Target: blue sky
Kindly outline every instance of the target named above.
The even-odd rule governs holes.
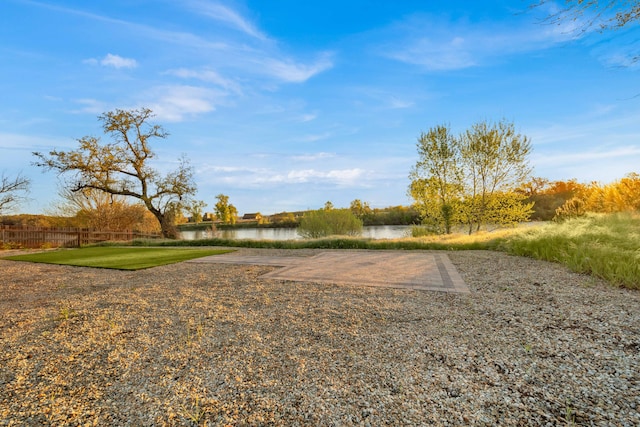
[[[237,0],[111,0],[107,2],[60,0],[1,0],[0,27],[0,170],[10,176],[20,173],[32,178],[31,200],[21,205],[19,212],[41,213],[57,200],[57,177],[33,167],[32,151],[75,149],[77,137],[102,135],[97,115],[116,108],[150,107],[171,137],[156,144],[159,170],[174,169],[182,153],[192,161],[199,197],[213,207],[217,193],[227,194],[240,213],[253,212],[271,213],[321,207],[329,200],[337,207],[346,207],[356,197],[378,207],[412,203],[406,194],[410,169],[417,159],[415,143],[421,132],[444,122],[460,133],[478,121],[507,119],[532,140],[534,175],[553,179],[610,182],[632,171],[640,172],[640,85],[638,65],[629,59],[639,51],[637,26],[613,33],[575,32],[575,24],[549,25],[540,21],[553,7],[528,10],[529,1],[449,1],[445,2],[368,0]]]

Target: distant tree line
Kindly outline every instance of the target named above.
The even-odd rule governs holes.
[[[410,225],[419,223],[420,219],[420,213],[412,206],[394,206],[383,208],[371,208],[368,202],[364,202],[359,199],[355,199],[350,204],[350,209],[356,217],[362,220],[365,226],[386,225]]]

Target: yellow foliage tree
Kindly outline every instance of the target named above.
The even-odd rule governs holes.
[[[604,185],[594,182],[589,185],[583,186],[577,194],[556,210],[556,219],[563,219],[569,217],[580,216],[587,212],[604,213],[626,212],[633,211],[640,211],[640,174],[636,173],[629,173],[624,178],[609,184]]]

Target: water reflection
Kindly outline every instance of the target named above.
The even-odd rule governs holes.
[[[186,240],[192,240],[216,238],[248,240],[298,240],[303,238],[297,234],[296,229],[290,228],[241,228],[229,230],[217,230],[214,234],[209,230],[185,231],[180,232],[181,239]],[[362,237],[366,238],[381,239],[393,239],[407,237],[409,230],[409,226],[399,225],[389,225],[387,226],[365,226],[363,229]]]

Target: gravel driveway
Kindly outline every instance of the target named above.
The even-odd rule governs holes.
[[[0,261],[0,425],[278,425],[572,425],[640,426],[640,292],[608,287],[596,279],[573,273],[561,266],[495,252],[469,251],[446,253],[469,288],[471,293],[452,293],[287,281],[260,277],[278,268],[273,266],[193,263],[184,263],[131,272]],[[310,256],[320,252],[242,249],[238,253],[264,256]]]

